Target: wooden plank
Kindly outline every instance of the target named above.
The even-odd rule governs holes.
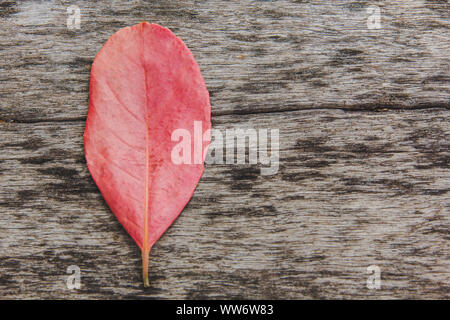
[[[450,112],[444,109],[374,112],[346,112],[342,110],[310,110],[252,115],[213,117],[214,127],[222,132],[227,128],[280,128],[280,167],[276,175],[262,176],[257,165],[209,164],[193,198],[179,218],[152,250],[150,265],[151,288],[144,290],[140,277],[140,254],[138,248],[109,211],[88,172],[83,157],[83,122],[0,123],[0,298],[8,298],[263,298],[267,299],[302,298],[449,298],[449,192],[450,178],[448,173]],[[66,289],[66,270],[71,264],[81,267],[81,289],[73,291]],[[369,265],[377,265],[381,270],[381,289],[369,290],[366,286]]]
[[[355,109],[448,107],[450,99],[449,70],[450,60],[449,5],[447,1],[377,1],[381,14],[381,29],[368,29],[368,7],[374,3],[367,1],[230,1],[143,1],[133,0],[129,1],[102,1],[78,2],[81,12],[81,30],[68,30],[66,9],[77,1],[6,1],[0,7],[0,47],[0,115],[3,120],[33,122],[51,119],[82,119],[86,116],[90,65],[95,55],[109,36],[120,28],[146,20],[171,28],[191,48],[199,63],[211,94],[214,115],[249,113],[317,108],[338,108]]]

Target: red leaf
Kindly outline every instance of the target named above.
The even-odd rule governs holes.
[[[170,138],[176,129],[186,129],[192,139],[189,143],[191,150],[207,149],[209,142],[198,137],[200,128],[203,133],[210,129],[211,110],[208,92],[199,68],[192,54],[182,41],[169,30],[158,25],[145,22],[122,29],[109,38],[94,60],[91,71],[89,109],[84,136],[87,165],[95,182],[113,213],[142,250],[144,284],[148,287],[148,257],[151,248],[178,216],[192,196],[204,169],[203,159],[198,157],[195,164],[175,164],[170,155],[176,142]],[[194,121],[201,121],[201,126],[197,125],[194,133]]]

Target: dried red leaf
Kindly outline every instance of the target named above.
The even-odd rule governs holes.
[[[182,41],[169,30],[158,25],[144,22],[120,30],[109,38],[94,60],[91,71],[89,109],[84,136],[87,165],[95,182],[113,213],[142,250],[144,284],[148,287],[148,257],[151,248],[178,216],[192,196],[204,169],[203,163],[177,164],[172,161],[171,152],[174,144],[170,137],[176,129],[186,129],[194,138],[194,121],[200,121],[203,133],[210,129],[211,110],[208,92],[199,68],[192,54]],[[209,142],[202,141],[202,149],[206,149]],[[192,140],[192,151],[196,147]]]

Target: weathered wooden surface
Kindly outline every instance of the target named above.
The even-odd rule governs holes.
[[[0,1],[0,183],[0,298],[8,298],[317,298],[449,298],[449,140],[450,100],[449,67],[450,60],[449,5],[446,1],[375,2],[381,9],[381,30],[367,30],[367,7],[374,3],[367,1],[150,1],[75,2],[71,1]],[[211,94],[214,128],[280,128],[280,168],[276,175],[262,176],[257,165],[209,165],[193,198],[180,217],[152,250],[150,265],[151,287],[145,291],[140,282],[140,252],[105,205],[84,164],[82,135],[87,108],[90,63],[106,39],[119,28],[145,20],[169,27],[189,45],[198,61]],[[81,290],[69,291],[66,286],[66,268],[72,264],[82,268]],[[73,3],[80,6],[81,30],[66,29],[66,8]],[[374,264],[381,268],[381,289],[370,290],[366,287],[367,267]]]
[[[450,26],[449,4],[441,1],[412,1],[380,2],[382,30],[367,29],[367,9],[372,3],[368,1],[225,1],[160,1],[134,1],[80,2],[81,30],[68,30],[66,8],[75,1],[19,1],[3,15],[0,36],[2,66],[0,95],[1,99],[0,112],[5,118],[25,121],[39,121],[47,119],[80,119],[85,117],[90,66],[97,52],[112,33],[123,27],[144,21],[155,22],[170,28],[185,41],[199,62],[212,97],[214,106],[214,115],[321,107],[342,108],[410,107],[446,106],[444,101],[449,98]]]

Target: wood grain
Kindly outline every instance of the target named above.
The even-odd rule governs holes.
[[[120,28],[143,21],[156,22],[173,30],[191,49],[200,65],[212,98],[214,115],[319,108],[338,108],[361,109],[385,107],[390,108],[447,107],[450,97],[449,83],[450,59],[450,4],[440,1],[377,2],[381,10],[381,30],[367,29],[367,9],[372,3],[368,1],[227,1],[225,6],[219,1],[136,1],[80,2],[81,30],[69,30],[66,25],[67,15],[66,10],[74,1],[8,1],[12,4],[2,19],[0,34],[0,60],[4,60],[0,77],[0,112],[5,120],[26,121],[37,121],[49,119],[82,119],[86,113],[90,66],[96,54],[110,35]]]
[[[449,5],[446,1],[375,2],[381,9],[381,30],[368,30],[366,9],[372,1],[114,1],[108,2],[44,1],[0,1],[0,12],[0,194],[0,299],[93,298],[176,298],[311,299],[450,298],[449,217],[450,54]],[[181,216],[153,248],[150,261],[150,289],[144,290],[140,277],[140,251],[110,212],[87,170],[84,158],[82,136],[87,109],[90,65],[99,49],[114,31],[144,20],[171,28],[195,54],[211,94],[214,128],[223,131],[228,128],[267,128],[280,130],[280,161],[277,174],[262,176],[259,165],[209,164],[197,190]],[[75,3],[81,8],[81,30],[68,30],[66,8]],[[66,289],[67,266],[81,267],[81,290]],[[381,272],[381,289],[369,290],[366,285],[369,265],[379,265]]]

